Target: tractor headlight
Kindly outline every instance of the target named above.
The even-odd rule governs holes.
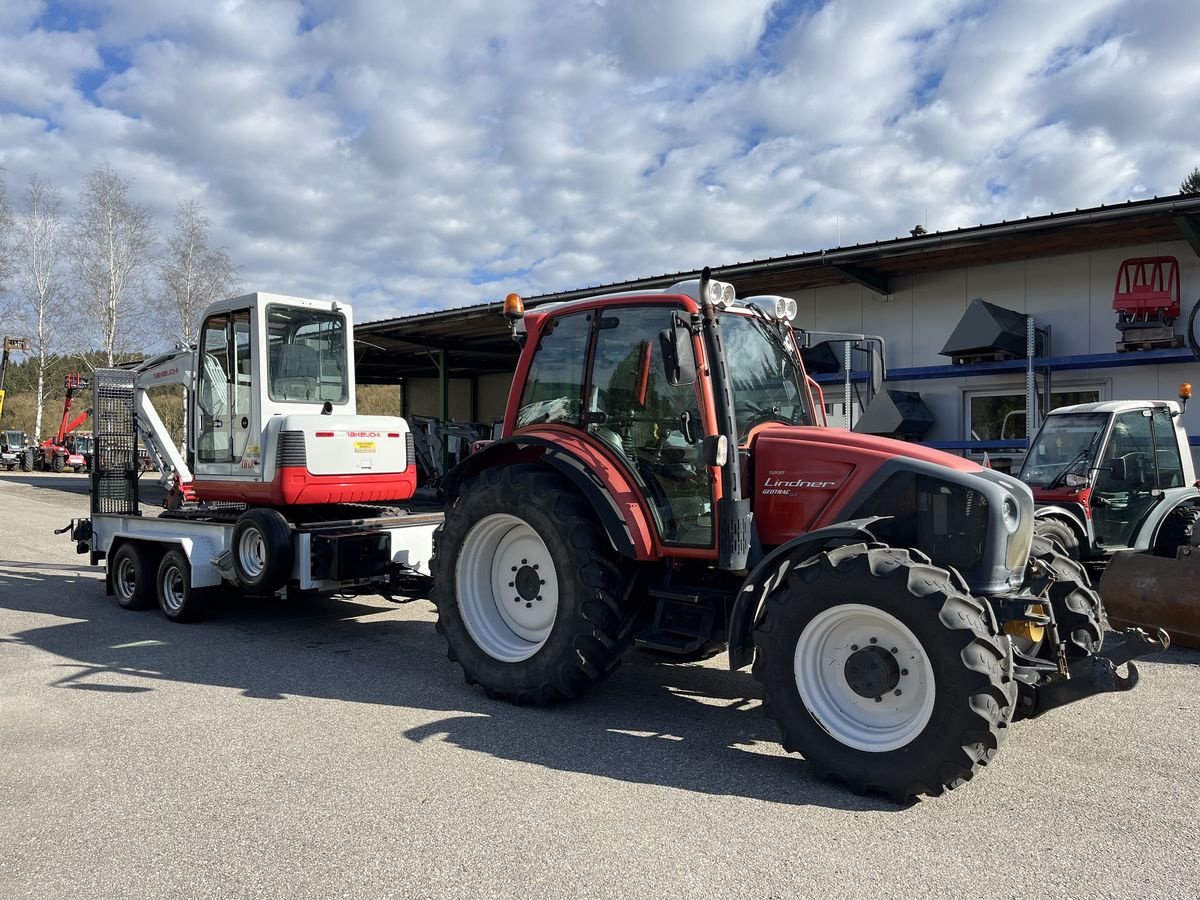
[[[1004,523],[1010,532],[1016,530],[1020,522],[1020,514],[1019,507],[1015,499],[1011,497],[1005,497],[1002,504],[1002,516]]]
[[[736,294],[732,284],[711,279],[706,285],[706,301],[719,309],[723,310],[731,306],[736,298]]]
[[[774,314],[776,318],[782,321],[789,321],[794,320],[797,312],[797,303],[793,298],[776,297]]]

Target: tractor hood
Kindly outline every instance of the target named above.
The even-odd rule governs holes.
[[[751,452],[755,521],[764,546],[778,546],[802,534],[834,523],[872,516],[887,517],[876,533],[888,543],[920,549],[941,564],[956,567],[978,593],[995,593],[1009,589],[1022,573],[1032,538],[1034,505],[1031,491],[1019,480],[950,454],[912,443],[823,427],[787,426],[763,428],[753,438]]]
[[[791,445],[792,452],[805,453],[815,445],[825,449],[823,453],[831,451],[853,457],[884,459],[904,457],[965,472],[977,472],[983,468],[977,463],[949,453],[910,442],[824,427],[804,426],[771,426],[758,431],[754,439],[755,455],[768,445],[780,444]]]

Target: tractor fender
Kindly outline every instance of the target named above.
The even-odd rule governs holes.
[[[812,557],[829,546],[865,541],[874,543],[878,538],[869,530],[872,525],[888,517],[876,516],[832,524],[799,536],[773,550],[761,560],[743,581],[731,609],[727,630],[729,665],[733,671],[751,664],[753,653],[753,630],[766,597],[781,584],[795,565]]]
[[[1056,519],[1064,521],[1075,530],[1082,544],[1086,544],[1088,540],[1086,528],[1081,520],[1081,512],[1077,509],[1059,505],[1051,505],[1036,508],[1035,519]]]
[[[597,474],[597,468],[579,455],[550,439],[528,435],[521,435],[498,440],[472,454],[449,470],[442,480],[441,487],[446,503],[450,504],[458,497],[463,481],[490,466],[508,464],[543,464],[565,476],[579,491],[594,511],[614,550],[623,556],[639,560],[653,559],[650,524],[639,504],[618,504],[613,487]],[[617,488],[624,493],[628,488]]]

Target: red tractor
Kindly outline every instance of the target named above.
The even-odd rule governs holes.
[[[803,753],[816,773],[904,800],[958,786],[991,760],[1014,717],[1025,718],[1102,691],[1130,689],[1138,674],[1118,675],[1115,667],[1166,643],[1136,631],[1102,653],[1104,612],[1084,569],[1035,536],[1031,490],[1014,478],[918,445],[827,428],[791,324],[795,301],[772,296],[735,301],[733,286],[703,277],[657,292],[606,296],[524,310],[519,297],[510,294],[504,309],[522,346],[501,439],[482,448],[446,475],[446,519],[435,542],[433,595],[451,658],[492,697],[538,705],[574,698],[611,673],[632,644],[689,659],[727,649],[731,669],[749,666],[762,687],[765,713],[779,724],[785,749]]]

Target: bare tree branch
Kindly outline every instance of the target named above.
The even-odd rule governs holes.
[[[202,312],[213,301],[232,295],[237,289],[237,270],[224,248],[209,248],[209,221],[203,214],[203,208],[194,200],[179,202],[174,220],[174,231],[167,240],[167,251],[160,267],[163,292],[161,300],[164,310],[177,324],[180,343],[191,344],[196,340]]]
[[[7,174],[5,168],[0,165],[0,295],[4,295],[13,274],[15,254],[14,241],[14,222],[11,204],[8,196],[7,185]]]
[[[58,326],[64,320],[62,262],[64,243],[64,224],[61,217],[61,195],[51,182],[45,181],[35,175],[30,177],[23,199],[21,215],[16,224],[16,278],[20,317],[29,329],[36,379],[36,414],[34,428],[35,439],[40,440],[48,358],[54,352]]]
[[[152,250],[156,237],[149,208],[134,204],[128,197],[131,181],[119,177],[106,163],[91,171],[86,181],[80,206],[73,221],[69,253],[75,278],[80,289],[83,308],[98,330],[108,365],[112,365],[119,343],[145,304],[146,279],[153,261]]]

